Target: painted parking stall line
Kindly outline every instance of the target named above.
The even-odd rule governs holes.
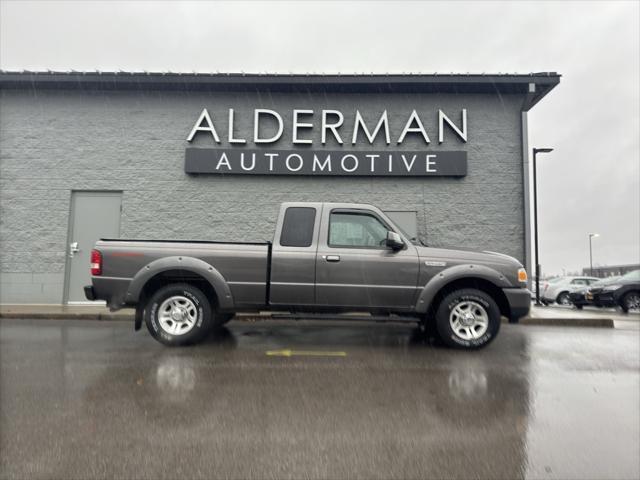
[[[324,357],[346,357],[347,353],[343,351],[308,351],[300,350],[283,349],[279,350],[265,351],[266,356],[281,357],[303,356]]]

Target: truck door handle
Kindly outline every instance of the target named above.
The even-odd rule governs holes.
[[[74,242],[70,244],[69,255],[70,258],[73,258],[75,253],[81,252],[80,251],[78,244],[78,242]]]
[[[339,262],[340,260],[340,256],[338,255],[323,255],[323,258],[328,262]]]

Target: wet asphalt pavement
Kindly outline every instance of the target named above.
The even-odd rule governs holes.
[[[231,323],[223,334],[195,347],[174,349],[160,346],[144,331],[134,333],[129,322],[0,320],[0,478],[426,478],[638,478],[640,474],[640,332],[637,328],[615,329],[504,326],[497,340],[483,351],[461,352],[426,344],[412,325],[364,323],[288,322]],[[282,349],[304,352],[345,352],[346,356],[267,356],[265,352]]]

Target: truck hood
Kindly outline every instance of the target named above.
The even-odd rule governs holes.
[[[417,246],[417,251],[420,258],[433,259],[452,262],[452,264],[457,264],[469,262],[475,262],[485,264],[489,266],[493,265],[510,266],[517,268],[523,267],[518,260],[511,256],[495,252],[487,251],[480,251],[475,249],[455,247],[447,248],[435,248],[431,247]]]
[[[486,267],[495,271],[502,275],[507,282],[513,287],[522,287],[522,285],[518,280],[518,271],[523,265],[516,259],[510,256],[494,252],[481,251],[465,248],[437,248],[418,246],[416,249],[421,261],[432,274],[460,265],[466,265],[470,264]]]

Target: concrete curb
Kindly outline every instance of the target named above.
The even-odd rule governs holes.
[[[51,313],[35,312],[0,312],[0,318],[13,319],[37,319],[60,320],[68,319],[77,320],[107,321],[112,320],[133,321],[134,317],[132,314],[124,313],[112,313],[60,312]]]
[[[32,319],[63,320],[67,319],[76,320],[109,321],[134,321],[134,314],[126,312],[97,312],[93,313],[85,312],[0,312],[0,318],[13,319]],[[585,317],[577,318],[564,318],[560,317],[550,318],[544,318],[526,317],[521,319],[518,325],[577,327],[608,328],[614,328],[614,320],[610,318],[589,318]],[[260,321],[272,319],[270,315],[238,315],[236,320],[245,321]],[[505,318],[502,323],[507,323]]]
[[[613,319],[609,318],[537,318],[527,317],[520,320],[519,324],[523,325],[546,326],[580,327],[611,328],[615,327]]]

